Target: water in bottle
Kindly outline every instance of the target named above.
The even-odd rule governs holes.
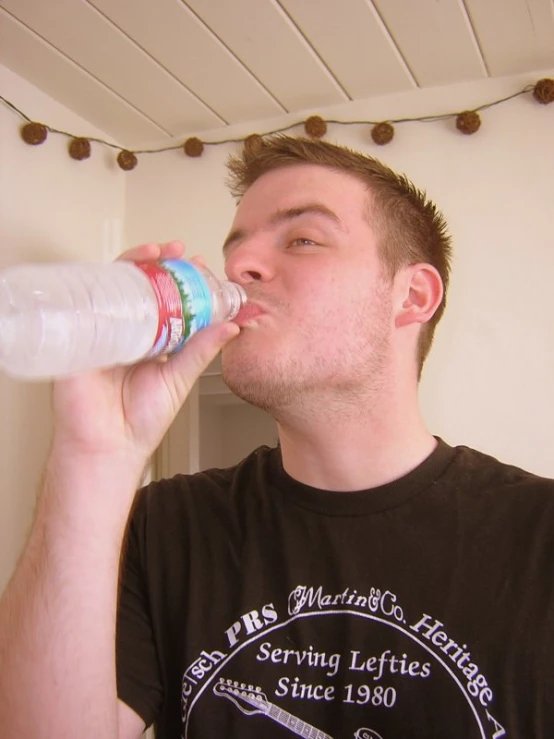
[[[178,351],[192,334],[212,322],[233,319],[247,299],[242,287],[234,283],[219,280],[207,269],[182,260],[167,260],[159,263],[118,261],[106,264],[70,263],[23,264],[10,267],[0,272],[0,368],[12,376],[29,379],[43,379],[65,376],[99,368],[131,364],[160,355]]]

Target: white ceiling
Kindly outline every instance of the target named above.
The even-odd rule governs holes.
[[[554,0],[0,0],[0,62],[127,146],[138,146],[142,142],[196,134],[228,125],[360,99],[388,93],[546,69],[554,66]]]

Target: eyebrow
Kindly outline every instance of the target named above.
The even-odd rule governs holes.
[[[270,225],[275,226],[295,219],[307,214],[319,215],[324,217],[340,230],[344,230],[338,215],[326,206],[320,203],[308,203],[306,204],[279,210],[272,214],[269,220]],[[231,231],[225,240],[223,247],[223,253],[226,254],[230,247],[234,242],[242,240],[247,234],[246,230],[238,228]]]

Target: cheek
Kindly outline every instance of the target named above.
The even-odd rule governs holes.
[[[322,269],[306,269],[292,276],[287,288],[292,303],[305,306],[332,307],[339,307],[346,296],[352,292],[352,278],[347,278],[339,266],[335,265]]]
[[[337,341],[340,336],[349,332],[352,321],[351,313],[353,308],[343,290],[335,289],[305,291],[302,300],[295,305],[294,314],[294,322],[299,335],[305,340],[319,343],[323,340],[329,346]]]
[[[354,266],[337,263],[331,265],[327,264],[320,270],[314,265],[290,274],[285,287],[291,321],[299,332],[305,336],[319,334],[324,329],[329,337],[336,334],[338,340],[341,334],[348,334],[360,330],[360,324],[374,320],[377,306],[383,300],[382,287],[378,285],[373,269],[364,264]]]

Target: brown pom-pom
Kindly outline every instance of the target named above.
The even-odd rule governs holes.
[[[127,150],[121,150],[117,157],[117,162],[122,170],[129,171],[135,168],[138,162],[137,158],[134,153]]]
[[[394,135],[394,129],[393,125],[387,122],[382,122],[373,126],[371,133],[372,138],[375,143],[379,145],[385,145],[389,143],[393,139]]]
[[[244,149],[248,154],[255,155],[260,152],[263,146],[263,137],[258,134],[250,134],[244,141]]]
[[[554,79],[548,78],[543,78],[537,82],[533,90],[533,96],[538,103],[545,104],[549,104],[554,102]]]
[[[479,130],[481,123],[480,115],[474,111],[465,111],[457,115],[456,122],[456,126],[458,130],[464,134],[469,135],[473,134]]]
[[[327,124],[321,117],[317,116],[310,116],[305,122],[304,127],[306,132],[310,137],[315,138],[321,138],[326,134],[327,130]]]
[[[45,125],[35,122],[29,122],[21,127],[21,137],[27,144],[34,145],[42,144],[46,140],[48,131]]]
[[[69,153],[70,157],[76,160],[83,160],[89,158],[91,153],[91,148],[90,141],[86,138],[73,138],[70,143],[69,148]]]
[[[192,157],[200,157],[202,154],[204,149],[204,145],[201,140],[195,137],[191,137],[185,141],[184,146],[184,151],[187,156]]]

